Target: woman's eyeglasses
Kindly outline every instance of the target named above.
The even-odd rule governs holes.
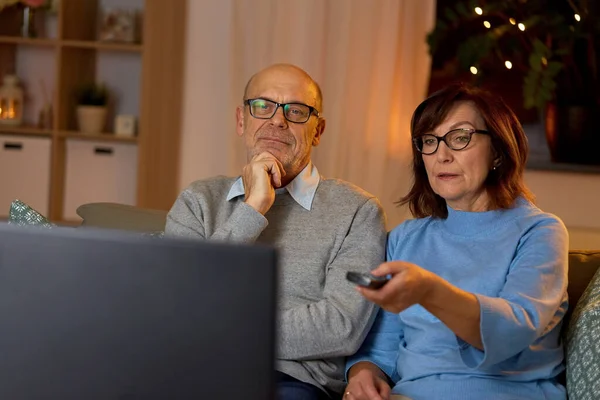
[[[483,134],[489,134],[488,130],[482,130],[461,128],[452,130],[440,137],[435,135],[427,134],[416,137],[413,138],[413,142],[418,151],[425,155],[430,155],[435,153],[438,149],[439,145],[442,141],[451,149],[456,151],[465,149],[469,144],[474,133]]]

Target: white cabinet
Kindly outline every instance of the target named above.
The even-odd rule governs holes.
[[[135,144],[117,144],[105,142],[69,140],[66,147],[66,174],[63,216],[64,220],[78,220],[76,210],[80,205],[93,202],[112,202],[132,205],[136,204],[137,147]]]
[[[50,179],[50,169],[51,139],[31,137],[0,135],[0,216],[8,216],[11,202],[16,199],[20,199],[45,216],[48,215]]]

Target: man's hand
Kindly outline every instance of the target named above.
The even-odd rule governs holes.
[[[263,152],[254,157],[249,164],[244,166],[242,175],[245,191],[245,202],[264,215],[270,209],[274,202],[275,198],[275,188],[281,187],[282,178],[286,173],[281,162],[274,157],[271,153]]]
[[[389,400],[391,391],[390,387],[383,372],[376,366],[369,362],[360,362],[351,367],[349,374],[349,382],[345,390],[343,400]]]

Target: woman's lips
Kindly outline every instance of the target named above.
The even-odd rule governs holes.
[[[437,175],[437,178],[441,180],[447,181],[452,180],[458,177],[459,176],[458,174],[442,173]]]

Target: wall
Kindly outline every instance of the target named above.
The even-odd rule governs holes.
[[[536,196],[537,204],[543,210],[555,214],[561,218],[569,230],[571,249],[579,249],[600,248],[600,174],[579,174],[568,172],[534,171],[526,171],[526,178],[527,183]]]
[[[201,132],[210,132],[215,142],[222,141],[220,148],[227,148],[227,143],[235,139],[235,110],[230,107],[231,80],[229,69],[231,58],[230,52],[232,36],[231,29],[224,21],[230,21],[232,0],[220,0],[207,5],[205,1],[188,0],[188,13],[186,50],[185,57],[184,98],[183,105],[180,171],[179,183],[182,189],[196,179],[222,174],[227,174],[229,163],[228,155],[219,154],[204,144]],[[214,118],[209,119],[199,116],[196,110],[204,108],[216,109]],[[220,126],[217,121],[227,120],[228,115],[231,122],[229,126]],[[215,104],[223,105],[215,108]]]

